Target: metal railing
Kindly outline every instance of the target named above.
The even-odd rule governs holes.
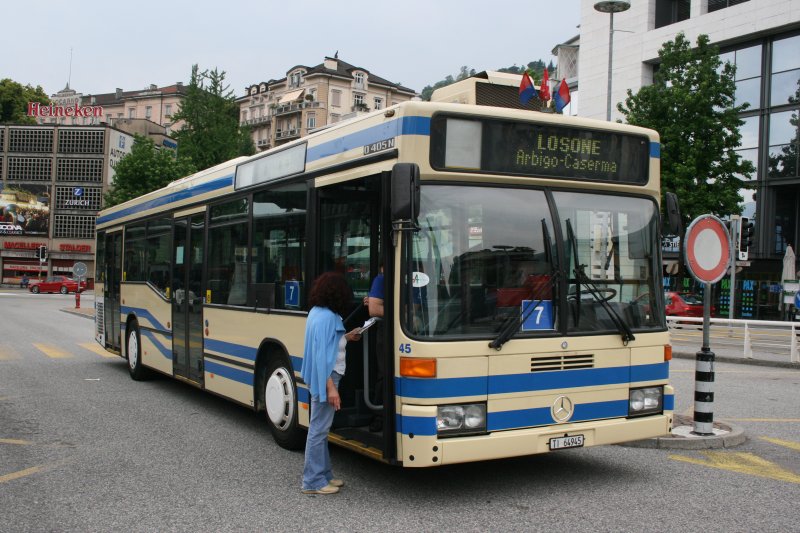
[[[789,362],[800,364],[800,323],[796,322],[711,318],[709,331],[710,347],[712,352],[728,354],[746,359],[774,359],[788,355]],[[703,318],[668,316],[667,321],[673,346],[682,345],[702,346],[702,334]]]

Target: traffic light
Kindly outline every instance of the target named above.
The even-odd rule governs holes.
[[[754,223],[747,218],[742,217],[741,220],[739,235],[739,255],[738,259],[743,261],[748,260],[749,254],[748,250],[753,245],[754,231]]]
[[[43,261],[47,259],[47,247],[43,245],[38,247],[35,252],[35,257]]]

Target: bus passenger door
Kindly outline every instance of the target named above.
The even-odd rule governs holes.
[[[198,384],[202,383],[203,373],[202,365],[203,355],[203,322],[202,268],[204,255],[204,214],[200,214],[174,220],[174,240],[172,280],[173,284],[171,297],[172,305],[173,340],[173,365],[174,375],[191,381]]]
[[[105,340],[106,346],[114,350],[121,350],[121,319],[120,292],[122,272],[122,245],[123,231],[112,233],[105,235],[105,279],[103,301]]]

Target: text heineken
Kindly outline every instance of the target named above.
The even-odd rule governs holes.
[[[76,103],[72,106],[48,105],[43,105],[37,102],[28,102],[28,108],[27,115],[33,117],[103,117],[103,110],[102,106],[80,106]]]

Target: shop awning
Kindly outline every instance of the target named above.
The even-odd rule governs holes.
[[[303,96],[305,89],[298,89],[300,90],[293,91],[285,94],[278,99],[278,104],[282,104],[292,102]]]

